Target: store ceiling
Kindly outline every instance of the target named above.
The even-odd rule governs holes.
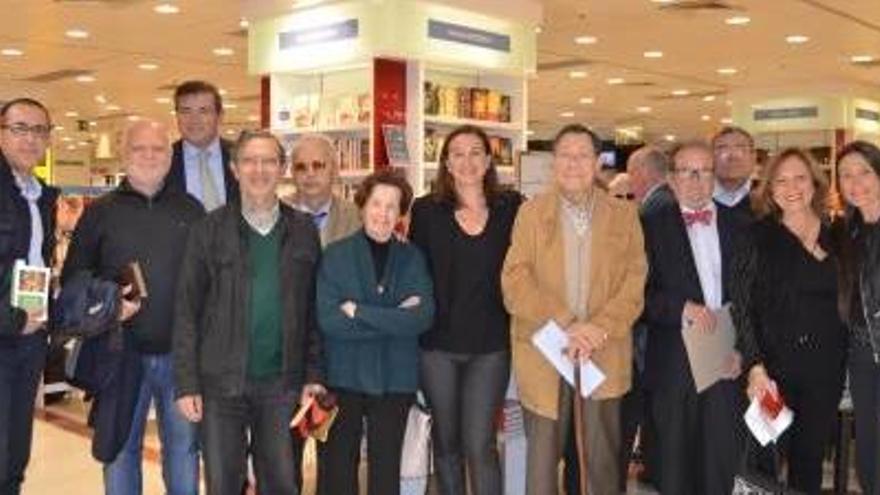
[[[582,121],[600,129],[608,137],[619,127],[640,126],[649,140],[673,135],[680,139],[708,134],[728,116],[730,93],[761,90],[786,94],[799,87],[811,87],[809,94],[849,87],[860,95],[880,99],[880,63],[853,64],[850,57],[864,55],[880,58],[880,0],[680,0],[677,5],[650,0],[543,0],[545,20],[539,39],[539,72],[530,85],[530,127],[540,136],[549,134],[564,122]],[[216,81],[226,92],[228,130],[254,124],[258,110],[259,79],[246,75],[246,36],[240,24],[240,0],[167,0],[181,11],[176,14],[159,14],[153,10],[163,2],[152,0],[0,0],[0,100],[27,93],[45,100],[64,129],[59,138],[76,129],[76,119],[92,121],[100,128],[134,114],[170,117],[171,87],[185,78],[196,77]],[[748,25],[729,25],[724,20],[737,16],[750,18]],[[88,30],[89,36],[81,39],[66,37],[67,30]],[[785,42],[789,35],[803,35],[810,39],[798,45]],[[596,42],[578,45],[577,37],[594,37]],[[648,51],[662,51],[662,58],[645,58]],[[733,68],[737,73],[727,76],[717,70]],[[625,84],[609,85],[613,78],[622,78]],[[70,135],[67,146],[73,146],[78,137]]]

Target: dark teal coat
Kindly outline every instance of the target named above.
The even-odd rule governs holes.
[[[377,280],[368,241],[363,230],[328,246],[321,260],[317,282],[317,311],[319,327],[323,335],[327,386],[370,394],[400,393],[417,391],[419,357],[418,336],[429,329],[433,321],[434,303],[431,278],[423,255],[416,246],[391,239],[384,275]],[[348,299],[358,304],[354,319],[347,317],[339,307]],[[400,303],[411,296],[418,296],[422,301],[417,307],[399,308]]]

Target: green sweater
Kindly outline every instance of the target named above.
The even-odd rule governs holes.
[[[250,268],[250,302],[247,374],[249,378],[262,379],[276,377],[282,370],[282,340],[281,323],[282,313],[279,272],[280,274],[280,232],[277,224],[265,237],[247,225],[247,251]]]

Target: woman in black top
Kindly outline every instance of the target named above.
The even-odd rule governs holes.
[[[880,495],[880,221],[880,149],[868,142],[855,141],[842,148],[837,161],[837,174],[838,188],[847,205],[848,242],[849,254],[844,260],[846,269],[842,291],[851,334],[849,365],[850,387],[854,404],[857,471],[863,494]]]
[[[794,422],[782,437],[781,447],[788,462],[788,486],[810,494],[821,492],[823,450],[830,438],[843,386],[846,334],[838,309],[838,271],[839,251],[825,213],[828,189],[823,176],[806,153],[798,149],[788,149],[781,153],[767,168],[759,199],[762,218],[754,225],[741,269],[734,272],[743,279],[734,284],[733,294],[734,312],[740,332],[744,369],[748,371],[748,396],[761,399],[765,393],[780,393],[787,406],[794,411]]]
[[[495,495],[501,493],[501,477],[495,440],[494,417],[502,404],[509,377],[510,359],[509,316],[503,305],[499,275],[509,244],[512,225],[522,198],[516,192],[500,192],[488,136],[475,126],[462,126],[451,132],[442,146],[436,192],[418,199],[412,208],[411,240],[425,252],[434,279],[436,311],[432,329],[422,337],[422,386],[433,414],[433,448],[441,495],[465,495],[465,464],[472,495]]]

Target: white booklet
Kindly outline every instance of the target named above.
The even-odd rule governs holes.
[[[14,263],[11,292],[11,305],[29,312],[37,313],[41,316],[36,320],[45,322],[48,318],[48,307],[50,280],[50,269],[46,267],[30,266],[25,264],[24,260],[19,259]]]
[[[744,420],[752,434],[762,446],[766,446],[769,442],[775,442],[779,437],[791,424],[794,418],[794,413],[787,406],[783,406],[774,419],[763,409],[757,396],[751,402],[749,407],[744,415]]]
[[[555,321],[551,320],[532,336],[532,343],[541,351],[544,356],[570,384],[574,387],[574,366],[572,361],[565,356],[564,352],[568,344],[569,336]],[[581,384],[581,395],[586,398],[590,396],[605,380],[605,374],[590,360],[580,362]]]

